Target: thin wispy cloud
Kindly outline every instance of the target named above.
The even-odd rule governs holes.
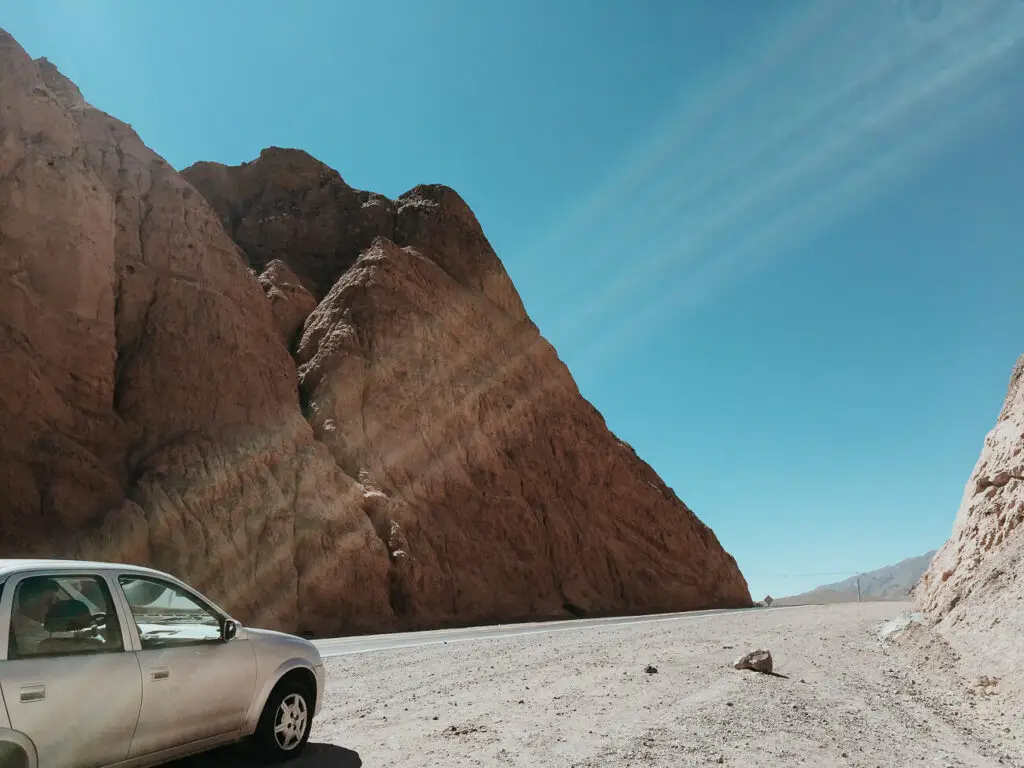
[[[793,245],[921,168],[932,157],[998,112],[1005,94],[988,77],[1021,37],[1021,14],[1008,20],[980,4],[945,21],[944,25],[920,36],[911,28],[890,37],[878,35],[875,49],[860,48],[860,67],[847,61],[878,19],[842,19],[841,47],[829,38],[815,44],[832,52],[820,71],[806,76],[819,90],[803,89],[804,98],[789,95],[793,109],[773,111],[769,99],[751,106],[740,99],[701,113],[703,127],[677,126],[693,143],[702,141],[719,151],[688,156],[685,142],[675,148],[696,183],[665,202],[654,222],[666,225],[665,250],[633,262],[637,278],[595,298],[577,318],[604,311],[616,321],[610,333],[594,335],[574,362],[608,364],[637,338],[664,326],[666,317],[720,296],[729,286],[786,253]],[[440,477],[464,460],[462,445],[437,443],[449,428],[466,418],[476,399],[516,378],[531,375],[537,341],[511,326],[506,334],[482,335],[464,345],[446,368],[455,379],[470,372],[492,344],[507,351],[505,363],[449,404],[448,414],[436,414],[429,429],[435,437],[413,434],[383,448],[393,437],[369,435],[365,449],[389,466],[402,466],[414,456],[426,458],[417,475],[422,478]],[[502,414],[509,425],[565,382],[554,379],[538,382]],[[746,125],[735,153],[721,151],[735,137],[715,131],[715,125]],[[593,198],[579,210],[597,211],[617,203],[612,196]],[[804,31],[819,25],[824,15],[817,11],[813,23],[793,27]],[[755,74],[734,77],[736,83],[757,83]],[[614,311],[625,303],[643,308],[633,313]],[[650,157],[671,155],[664,144]],[[630,177],[636,183],[652,167]],[[788,34],[788,45],[801,36]],[[578,226],[594,224],[580,217]],[[679,181],[678,165],[671,178]],[[794,78],[805,76],[798,66]]]
[[[604,288],[566,312],[567,322],[553,331],[563,341],[577,331],[584,332],[592,347],[601,347],[591,330],[596,316],[628,316],[634,307],[646,307],[626,322],[631,327],[664,310],[653,310],[688,290],[684,284],[742,279],[749,270],[746,262],[762,263],[773,254],[756,253],[752,248],[780,248],[783,241],[791,247],[920,168],[923,147],[959,141],[981,118],[964,111],[968,95],[1000,87],[986,81],[1024,36],[1024,4],[995,0],[950,5],[939,18],[927,24],[879,9],[900,10],[892,4],[847,6],[847,15],[832,14],[830,27],[822,27],[823,15],[815,11],[812,22],[793,20],[785,45],[766,45],[766,50],[785,49],[804,37],[791,31],[817,29],[813,55],[776,69],[773,89],[749,100],[719,101],[695,123],[675,124],[664,132],[684,137],[678,161],[649,180],[650,193],[638,199],[625,191],[624,205],[643,214],[622,217],[606,252],[616,256],[620,269],[610,273]],[[733,74],[734,83],[757,83],[757,76]],[[789,222],[786,232],[768,237],[760,233],[780,230],[780,221]],[[705,93],[694,93],[693,102],[703,103]],[[610,194],[600,204],[614,206]]]
[[[804,240],[877,195],[881,190],[901,182],[922,168],[952,142],[974,129],[978,118],[994,116],[1003,104],[999,95],[988,92],[973,100],[970,113],[960,113],[932,123],[921,132],[894,142],[855,168],[837,178],[817,194],[803,197],[781,211],[776,217],[762,219],[753,230],[741,233],[733,242],[723,243],[714,255],[638,310],[610,332],[593,341],[582,353],[578,362],[590,371],[607,366],[639,339],[650,335],[674,317],[720,298],[736,280],[750,278]]]
[[[974,10],[951,19],[939,30],[915,38],[913,29],[879,42],[879,48],[863,53],[871,67],[851,67],[843,89],[809,94],[800,112],[780,114],[766,131],[752,125],[743,162],[717,166],[714,154],[690,160],[704,181],[696,193],[684,192],[681,205],[666,208],[665,219],[679,221],[669,232],[665,250],[633,261],[634,280],[620,283],[582,306],[573,318],[589,332],[574,360],[575,365],[605,367],[638,338],[664,327],[668,318],[721,296],[736,280],[747,278],[817,231],[924,167],[931,158],[988,120],[1001,108],[1005,94],[989,77],[1022,36],[1021,15],[1008,20],[984,6],[973,6]],[[504,368],[466,394],[466,403],[529,364],[525,348],[512,355]],[[511,406],[510,419],[542,397],[547,388],[542,382],[531,395]],[[844,25],[844,36],[853,45],[871,26],[862,19],[859,25]],[[455,363],[468,365],[481,350],[470,343]],[[605,314],[600,333],[594,334],[593,314]],[[743,103],[722,120],[742,118]],[[443,450],[432,463],[444,467],[448,459]],[[841,59],[849,52],[836,48],[832,55]]]
[[[721,118],[768,86],[772,78],[797,54],[816,39],[837,20],[841,6],[831,3],[815,3],[810,12],[780,11],[786,16],[777,33],[763,40],[741,65],[725,71],[705,85],[701,98],[693,98],[691,94],[679,94],[673,98],[675,104],[662,124],[616,164],[616,170],[560,217],[560,225],[528,248],[525,255],[543,259],[570,244],[576,244],[582,236],[608,217],[626,216],[657,200],[674,182],[663,175],[664,169],[688,154],[690,146],[721,122]],[[617,251],[608,248],[601,255],[604,260],[616,259]]]

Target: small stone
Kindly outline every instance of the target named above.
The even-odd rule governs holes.
[[[733,664],[734,668],[740,670],[747,669],[763,673],[771,673],[773,669],[773,661],[770,651],[762,649],[758,649],[738,658]]]
[[[646,674],[657,674],[658,670],[655,666],[651,665],[647,665],[644,670]]]
[[[434,716],[433,715],[432,720],[436,721],[440,718],[438,716]]]
[[[733,705],[734,707],[733,702],[729,701],[730,702],[726,702],[726,706],[732,707]]]

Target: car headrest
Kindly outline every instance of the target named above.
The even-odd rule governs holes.
[[[74,599],[69,599],[54,603],[48,612],[44,621],[44,626],[47,632],[64,632],[80,630],[92,626],[93,620],[89,608],[84,602]]]

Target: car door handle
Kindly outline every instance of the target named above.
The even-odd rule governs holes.
[[[150,676],[152,680],[156,681],[168,679],[170,673],[168,667],[156,667],[150,669]]]
[[[25,686],[20,689],[20,702],[31,702],[43,700],[45,698],[46,690],[45,685],[39,685]]]

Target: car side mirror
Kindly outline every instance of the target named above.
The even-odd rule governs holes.
[[[238,623],[232,619],[228,618],[222,623],[220,637],[223,642],[231,641],[236,636],[238,629]]]

